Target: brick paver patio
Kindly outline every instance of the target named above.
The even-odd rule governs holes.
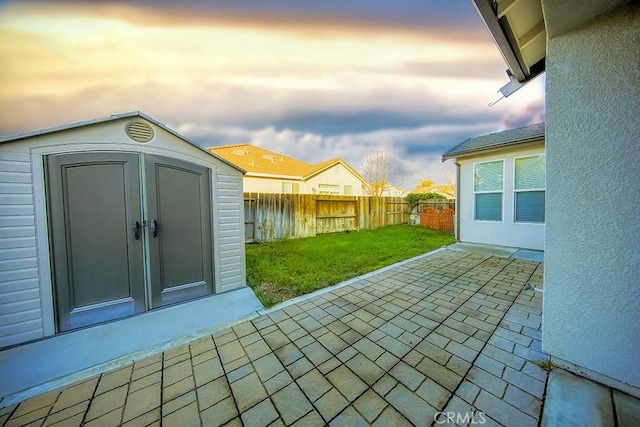
[[[546,358],[540,349],[541,295],[527,288],[526,283],[542,282],[542,264],[518,259],[493,257],[447,249],[357,280],[351,284],[245,322],[190,343],[72,385],[0,409],[0,425],[175,426],[266,425],[335,426],[373,425],[378,426],[427,425],[465,424],[538,426],[547,374],[533,362]]]

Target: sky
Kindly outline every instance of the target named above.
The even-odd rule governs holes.
[[[544,76],[490,108],[488,104],[498,99],[497,90],[508,81],[503,60],[470,0],[445,1],[437,0],[294,0],[198,0],[177,2],[172,0],[90,1],[0,1],[0,136],[140,110],[204,147],[249,143],[312,163],[340,156],[358,170],[365,155],[384,147],[398,158],[398,183],[408,190],[427,178],[444,184],[453,162],[440,162],[442,152],[469,137],[539,122],[544,119]]]

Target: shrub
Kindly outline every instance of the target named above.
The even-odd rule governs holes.
[[[446,197],[434,192],[430,192],[426,193],[409,193],[406,197],[407,201],[409,202],[412,207],[416,206],[420,201],[436,199],[446,199]]]

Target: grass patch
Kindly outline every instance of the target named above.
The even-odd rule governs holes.
[[[550,356],[548,359],[542,359],[535,362],[540,368],[548,372],[550,372],[554,367],[555,366],[551,360]]]
[[[270,307],[283,301],[321,289],[441,247],[455,242],[453,235],[419,226],[398,225],[372,230],[364,230],[356,232],[322,235],[315,237],[246,245],[247,281],[265,307]]]

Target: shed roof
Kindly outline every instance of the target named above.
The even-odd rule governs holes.
[[[545,135],[545,122],[527,126],[484,135],[467,139],[455,146],[445,152],[442,157],[442,161],[449,159],[478,153],[486,150],[516,145],[543,139]]]
[[[8,143],[30,138],[38,137],[49,134],[112,121],[137,117],[150,122],[205,153],[242,172],[247,173],[241,167],[208,150],[160,122],[145,114],[139,111],[131,111],[129,112],[115,114],[105,117],[98,118],[66,124],[54,127],[41,129],[17,134],[0,137],[0,144]]]

